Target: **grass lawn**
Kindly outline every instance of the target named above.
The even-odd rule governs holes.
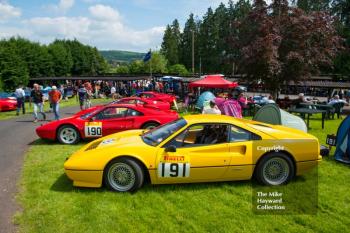
[[[319,167],[319,191],[318,199],[319,207],[316,215],[257,215],[252,212],[252,184],[247,181],[198,184],[153,186],[148,184],[136,193],[115,193],[104,189],[94,189],[74,188],[64,174],[63,165],[66,157],[83,145],[65,146],[44,142],[38,139],[26,156],[20,186],[21,190],[17,198],[23,208],[23,212],[17,214],[14,221],[19,224],[21,232],[158,232],[327,232],[348,232],[350,221],[348,217],[350,206],[349,185],[350,167],[333,161],[332,158],[325,158]],[[321,122],[318,118],[310,121],[312,129],[310,133],[316,135],[324,145],[327,133],[335,133],[342,120],[326,120],[325,129],[321,131]],[[293,187],[293,181],[289,186]]]
[[[79,101],[78,103],[75,97],[68,99],[68,101],[61,101],[60,106],[60,108],[72,106],[79,106]],[[0,121],[12,118],[19,117],[17,116],[16,115],[16,111],[8,111],[4,112],[0,112]],[[111,99],[92,99],[92,104],[105,103],[111,102]],[[33,112],[33,105],[30,106],[28,101],[25,104],[26,114],[32,114]],[[44,106],[44,110],[45,112],[49,111],[49,103],[47,102],[45,102]],[[21,111],[19,116],[23,116]]]

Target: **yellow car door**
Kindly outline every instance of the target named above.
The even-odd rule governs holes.
[[[246,130],[230,124],[229,135],[229,141],[228,146],[231,157],[230,163],[226,173],[224,177],[230,180],[235,180],[250,179],[253,173],[254,167],[252,159],[253,157],[253,148],[255,140],[259,140],[259,136],[256,135]]]
[[[229,151],[228,142],[228,125],[222,124],[198,124],[190,126],[185,130],[167,143],[159,150],[156,163],[157,165],[157,183],[176,183],[199,182],[221,180],[225,173],[230,163],[231,156]]]

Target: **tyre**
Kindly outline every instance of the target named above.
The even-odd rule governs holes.
[[[145,129],[150,130],[159,126],[159,124],[154,122],[150,122],[145,124],[142,126],[142,129]]]
[[[60,127],[57,133],[57,138],[60,143],[65,144],[75,144],[80,141],[80,135],[78,131],[75,127],[69,125],[65,125],[65,126]]]
[[[281,185],[286,184],[293,178],[295,173],[295,169],[293,161],[286,155],[282,153],[278,152],[274,152],[263,157],[259,162],[256,168],[255,173],[255,177],[260,184],[267,185]]]
[[[109,189],[113,191],[124,192],[133,192],[139,189],[143,185],[144,181],[144,175],[142,167],[138,163],[131,159],[125,158],[122,158],[113,160],[109,163],[105,169],[104,174],[104,180],[105,184]]]

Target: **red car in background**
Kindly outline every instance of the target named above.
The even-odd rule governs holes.
[[[11,97],[7,98],[1,98],[0,101],[0,112],[5,111],[11,111],[16,110],[17,106],[17,100],[14,98]]]
[[[86,114],[86,113],[94,111],[97,108],[113,104],[128,104],[141,105],[147,108],[159,109],[160,110],[166,111],[170,111],[170,105],[168,102],[153,100],[144,98],[136,97],[125,97],[107,104],[103,105],[99,105],[91,107],[87,109],[81,111],[75,114],[75,115],[79,114],[78,115]]]
[[[151,129],[158,126],[172,121],[178,119],[178,114],[174,111],[163,111],[151,108],[143,107],[142,105],[120,104],[111,104],[109,105],[95,107],[93,110],[88,112],[82,111],[70,117],[56,121],[53,121],[37,128],[36,132],[39,137],[44,139],[57,140],[63,144],[75,144],[81,139],[96,138],[101,137],[121,131],[133,129]]]
[[[133,104],[142,105],[145,107],[153,108],[158,109],[165,111],[169,111],[170,110],[170,106],[169,102],[162,101],[158,100],[154,100],[146,98],[134,97],[127,97],[115,101],[112,103],[125,104]]]
[[[162,101],[170,103],[168,104],[173,104],[176,100],[176,96],[168,94],[156,92],[149,91],[145,92],[141,92],[135,95],[142,98],[145,98],[151,100]]]

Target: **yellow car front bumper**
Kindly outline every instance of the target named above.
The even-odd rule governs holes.
[[[94,187],[98,188],[102,186],[103,172],[104,171],[84,170],[73,170],[65,169],[65,172],[68,177],[73,181],[73,185],[75,186],[82,187]]]

